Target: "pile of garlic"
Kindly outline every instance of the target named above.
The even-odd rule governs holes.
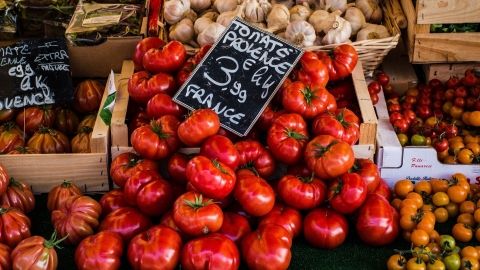
[[[383,14],[378,0],[257,0],[167,0],[164,7],[164,18],[169,27],[168,36],[170,40],[178,40],[193,47],[197,47],[214,43],[234,18],[238,17],[262,29],[275,33],[296,45],[303,47],[344,43],[369,39],[376,39],[389,37],[390,35],[386,27],[380,24]]]

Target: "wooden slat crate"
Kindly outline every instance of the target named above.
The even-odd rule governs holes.
[[[480,62],[472,62],[470,63],[446,64],[429,64],[423,65],[423,69],[425,74],[426,80],[428,81],[432,79],[438,79],[443,82],[447,81],[451,76],[456,76],[460,78],[463,77],[466,69],[480,69]]]
[[[368,91],[361,62],[359,61],[352,74],[353,81],[357,95],[357,99],[360,107],[363,121],[360,126],[360,138],[358,144],[353,146],[356,158],[366,158],[373,159],[375,152],[375,146],[377,123],[377,118]],[[117,97],[112,116],[111,131],[111,153],[112,159],[122,153],[132,151],[134,149],[129,145],[128,128],[127,122],[125,122],[128,104],[128,78],[123,77],[123,71],[122,72],[121,79],[123,82],[117,85]],[[133,62],[125,60],[123,69],[126,70],[133,70]],[[180,152],[189,153],[193,153],[198,152],[198,148],[183,148]]]
[[[480,1],[476,0],[417,0],[415,8],[411,0],[401,0],[402,7],[407,18],[408,23],[407,34],[407,42],[409,49],[409,55],[411,63],[447,63],[473,61],[480,61],[480,33],[430,33],[430,25],[435,24],[458,23],[480,23]]]

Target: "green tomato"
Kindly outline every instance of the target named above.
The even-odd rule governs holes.
[[[440,238],[440,246],[442,249],[443,250],[448,251],[452,251],[456,247],[456,243],[454,238],[450,235],[441,235]]]
[[[425,146],[426,144],[426,138],[423,136],[418,134],[414,134],[411,138],[411,144],[415,146]]]
[[[406,134],[400,133],[396,135],[398,136],[397,137],[401,145],[401,146],[405,146],[408,142],[408,136]]]
[[[450,253],[448,256],[444,257],[444,259],[443,260],[447,270],[459,270],[461,266],[461,259],[458,253]]]

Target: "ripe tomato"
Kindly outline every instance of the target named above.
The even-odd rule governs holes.
[[[286,111],[299,114],[307,119],[311,119],[320,114],[327,111],[328,103],[331,99],[329,99],[330,93],[324,87],[314,84],[310,85],[301,81],[295,81],[289,85],[283,90],[282,95],[282,104]]]
[[[267,179],[274,174],[275,168],[275,162],[271,154],[260,142],[252,140],[246,140],[235,143],[235,147],[237,148],[239,155],[240,159],[239,166],[248,168],[254,170],[260,176]]]
[[[321,61],[317,55],[313,52],[305,52],[302,56],[300,60],[301,69],[299,70],[298,75],[299,80],[306,84],[311,85],[318,85],[324,87],[328,83],[329,77],[329,73],[328,68],[323,61]]]
[[[200,155],[207,157],[213,160],[216,160],[226,165],[233,170],[236,170],[240,161],[239,153],[232,142],[228,137],[220,135],[214,135],[205,140],[200,149]]]
[[[10,256],[11,250],[9,246],[0,243],[0,269],[11,269],[11,260]]]
[[[58,248],[58,244],[63,241],[63,239],[57,240],[56,237],[55,231],[49,241],[40,236],[32,236],[23,240],[13,249],[11,254],[12,264],[12,269],[39,269],[52,270],[57,269],[58,261],[57,254],[54,248]]]
[[[9,182],[9,177],[5,168],[1,165],[0,166],[0,196],[1,196],[6,192]]]
[[[244,216],[237,213],[231,212],[224,212],[224,217],[223,221],[222,226],[218,232],[218,233],[222,234],[231,240],[238,244],[242,238],[246,235],[251,232],[251,228],[248,219]]]
[[[121,264],[121,259],[124,245],[121,236],[117,233],[109,231],[102,231],[94,235],[88,237],[81,241],[75,251],[75,256],[74,256],[76,267],[80,270],[89,270],[93,269],[112,270],[119,269]]]
[[[90,113],[97,112],[100,106],[102,100],[103,94],[105,87],[103,84],[96,80],[85,80],[80,83],[76,86],[74,93],[74,100],[73,105],[76,111],[82,113]]]
[[[363,181],[359,175],[355,173],[347,173],[336,179],[329,185],[327,198],[329,198],[329,202],[333,209],[343,214],[348,214],[352,213],[362,205],[366,198],[367,194],[367,185],[365,181]]]
[[[300,234],[302,227],[302,217],[301,213],[297,210],[277,203],[271,211],[267,215],[263,216],[259,224],[259,227],[268,224],[273,224],[280,225],[290,233],[292,239],[296,237]]]
[[[480,257],[480,255],[475,247],[471,246],[464,246],[466,247],[462,248],[460,253],[461,255],[461,257],[468,257],[473,258],[478,260]]]
[[[218,115],[211,109],[199,109],[194,111],[193,111],[191,115],[178,126],[178,137],[185,145],[190,146],[196,146],[203,142],[208,137],[216,134],[220,127],[220,121]]]
[[[64,242],[71,244],[78,244],[81,240],[90,235],[92,235],[99,224],[99,219],[101,212],[101,205],[95,200],[88,196],[80,196],[76,196],[70,197],[64,201],[64,203],[60,208],[53,211],[51,217],[51,221],[57,233],[62,237],[67,237]]]
[[[301,115],[294,113],[290,113],[284,114],[275,119],[268,131],[267,138],[267,143],[271,152],[276,159],[288,165],[298,163],[302,158],[304,149],[308,139],[307,125]]]
[[[9,184],[5,193],[1,196],[0,201],[0,205],[13,207],[17,208],[23,212],[28,213],[32,211],[35,207],[35,198],[30,188],[25,184],[21,182],[17,181],[11,176]]]
[[[371,193],[377,194],[384,197],[387,201],[391,201],[391,198],[392,196],[390,188],[384,179],[380,178],[379,184],[376,189],[372,192]],[[368,187],[367,188],[368,190]]]
[[[9,153],[19,147],[23,147],[25,143],[24,138],[24,133],[15,123],[11,122],[6,122],[0,126],[0,153],[3,154]]]
[[[358,117],[351,111],[345,108],[340,109],[336,109],[335,113],[325,113],[321,114],[315,118],[312,124],[312,131],[314,135],[329,135],[333,136],[338,139],[342,140],[352,145],[358,141],[360,133],[359,128],[360,122]]]
[[[174,270],[180,259],[180,253],[182,245],[182,240],[179,234],[174,230],[163,225],[158,225],[137,235],[131,240],[128,246],[127,257],[131,267],[136,270],[145,269],[157,269]]]
[[[466,257],[462,257],[461,260],[461,269],[476,270],[478,270],[480,266],[479,267],[479,262],[477,258],[468,257],[468,256]]]
[[[341,245],[345,240],[348,233],[348,223],[345,217],[341,214],[329,208],[318,208],[309,212],[305,218],[303,227],[305,239],[312,245],[316,247],[329,249],[333,249]]]
[[[159,167],[153,160],[143,159],[138,155],[130,152],[126,152],[119,155],[113,159],[110,168],[110,174],[112,179],[115,184],[122,188],[125,184],[129,177],[138,171],[147,170],[153,170],[157,171]]]
[[[271,269],[286,270],[290,264],[291,256],[291,236],[289,232],[279,225],[271,224],[270,224],[259,227],[256,231],[252,232],[244,237],[241,243],[241,252],[246,263],[249,269],[261,269],[267,266]]]
[[[99,231],[109,231],[114,232],[119,234],[126,243],[132,239],[136,235],[148,229],[151,225],[151,221],[145,216],[135,209],[128,207],[124,207],[113,211],[106,216],[102,221],[99,228]]]
[[[165,42],[161,39],[157,37],[147,37],[138,42],[135,49],[133,59],[135,66],[135,70],[138,70],[143,69],[143,57],[144,55],[149,49],[154,48],[159,48],[164,46]]]
[[[372,160],[366,159],[356,159],[353,168],[352,172],[354,172],[358,174],[367,185],[367,189],[369,193],[373,193],[380,183],[380,177],[379,170],[376,164],[371,161]]]
[[[201,270],[206,268],[213,269],[220,269],[231,270],[238,269],[240,265],[240,254],[237,247],[233,241],[223,235],[218,233],[203,236],[190,241],[186,243],[182,250],[181,263],[182,269],[191,270]]]
[[[168,162],[167,169],[170,179],[179,184],[183,185],[187,183],[186,173],[186,169],[189,159],[190,158],[186,155],[176,152],[170,158]]]
[[[359,211],[356,223],[356,229],[359,236],[364,243],[375,246],[380,246],[388,244],[395,240],[399,232],[398,223],[399,218],[397,212],[389,203],[385,198],[376,194],[369,194]]]
[[[278,195],[286,204],[296,209],[303,210],[312,209],[319,206],[325,199],[326,195],[326,186],[324,182],[317,178],[311,175],[309,177],[305,177],[290,175],[284,175],[280,180],[277,185]]]
[[[68,138],[62,133],[53,129],[41,127],[32,135],[27,144],[28,147],[40,153],[69,153],[71,150],[70,142]]]
[[[249,215],[256,216],[262,216],[267,214],[273,209],[275,201],[275,194],[272,188],[265,180],[260,177],[256,176],[252,174],[246,175],[239,175],[237,172],[237,184],[234,189],[234,196],[236,200],[240,203],[242,207]]]
[[[30,230],[31,225],[30,220],[23,212],[16,208],[6,207],[0,207],[0,242],[7,245],[12,248],[16,246],[19,242],[31,235]]]
[[[129,206],[129,205],[124,195],[124,193],[122,189],[113,189],[102,196],[99,202],[101,206],[102,210],[102,215],[105,216],[107,215],[113,211],[120,208]]]
[[[130,177],[125,184],[124,190],[125,200],[134,206],[137,206],[140,211],[145,214],[151,216],[159,216],[166,212],[173,202],[173,190],[170,184],[166,181],[155,171],[139,171]]]
[[[448,196],[453,203],[455,203],[459,204],[466,200],[468,196],[468,191],[463,188],[464,187],[457,185],[453,185],[455,186],[450,186],[447,191]]]
[[[182,107],[173,101],[171,97],[167,94],[163,93],[158,93],[149,99],[146,106],[146,112],[149,118],[156,119],[162,116],[167,115],[172,115],[180,119],[186,114],[186,110]]]
[[[35,106],[31,107],[28,107],[20,111],[16,118],[16,122],[18,126],[28,134],[33,134],[36,130],[42,126],[45,127],[52,127],[54,123],[55,119],[55,112],[51,106]]]
[[[340,141],[332,136],[328,135],[319,135],[308,143],[305,152],[305,158],[308,168],[314,172],[319,178],[326,179],[333,178],[341,175],[347,172],[354,164],[354,158],[353,151],[350,145],[347,143]]]
[[[179,233],[182,237],[183,239],[185,235],[183,235],[181,230],[178,228],[173,219],[173,212],[171,211],[169,211],[166,213],[161,217],[159,225],[163,225],[172,229]]]
[[[328,69],[330,81],[335,81],[346,77],[350,75],[355,67],[358,61],[358,54],[355,48],[348,44],[343,44],[334,48],[331,56],[325,52],[317,52],[318,57],[324,62]]]
[[[391,256],[390,256],[387,262],[387,269],[390,270],[403,270],[407,267],[406,266],[407,261],[405,257],[399,254],[395,254]]]
[[[153,73],[164,72],[174,72],[180,69],[186,59],[186,50],[182,43],[175,41],[171,41],[165,45],[160,45],[160,47],[155,47],[150,49],[144,53],[142,63],[143,61],[143,67],[148,71]]]
[[[410,180],[406,179],[402,179],[402,180],[397,181],[394,186],[394,191],[397,196],[401,198],[405,198],[406,197],[408,193],[412,192],[414,189],[414,185]]]
[[[64,180],[63,183],[52,188],[48,194],[47,204],[47,208],[51,211],[60,208],[69,197],[77,196],[78,195],[82,195],[81,191],[75,184],[70,181]]]
[[[467,242],[471,241],[473,237],[473,232],[470,226],[467,225],[462,223],[457,223],[453,226],[452,231],[452,235],[457,241],[464,242],[464,243]]]
[[[410,240],[415,247],[425,246],[429,243],[430,239],[428,233],[423,230],[419,229],[414,229],[411,234],[410,239]]]
[[[206,234],[220,230],[223,222],[223,213],[221,208],[210,199],[204,198],[201,194],[193,192],[188,192],[178,197],[173,206],[173,218],[176,224],[181,230],[183,232],[189,235],[196,236]]]

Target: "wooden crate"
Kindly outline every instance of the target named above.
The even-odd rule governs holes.
[[[85,192],[100,192],[109,190],[108,167],[108,158],[109,128],[99,116],[98,111],[90,143],[91,153],[46,154],[0,155],[0,162],[6,169],[10,176],[29,185],[35,193],[46,193],[50,191],[53,186],[60,184],[64,180],[69,180],[76,184]],[[102,107],[108,95],[108,91],[105,89],[101,104]],[[110,80],[105,88],[108,89]]]
[[[458,23],[476,23],[480,22],[480,1],[476,0],[417,0],[415,8],[411,0],[401,0],[402,7],[407,18],[408,23],[406,40],[409,48],[409,55],[411,63],[447,63],[473,61],[480,61],[480,33],[430,33],[430,25],[435,24]]]
[[[460,78],[463,77],[466,69],[480,69],[480,62],[472,62],[470,63],[446,64],[427,64],[423,65],[423,70],[425,74],[426,80],[428,81],[432,79],[438,79],[443,82],[447,81],[451,76],[456,76]]]
[[[373,159],[375,152],[375,146],[377,123],[377,118],[368,91],[361,62],[359,61],[352,74],[353,82],[355,87],[363,121],[360,126],[360,136],[358,144],[353,146],[356,158],[366,158]],[[122,83],[118,84],[116,101],[112,116],[111,129],[111,155],[112,159],[122,153],[133,151],[133,148],[129,145],[128,126],[125,122],[129,98],[128,93],[128,77],[124,77],[123,70],[128,71],[133,70],[133,62],[129,61],[125,61],[121,76]],[[184,148],[179,151],[188,154],[198,152],[199,148]]]

